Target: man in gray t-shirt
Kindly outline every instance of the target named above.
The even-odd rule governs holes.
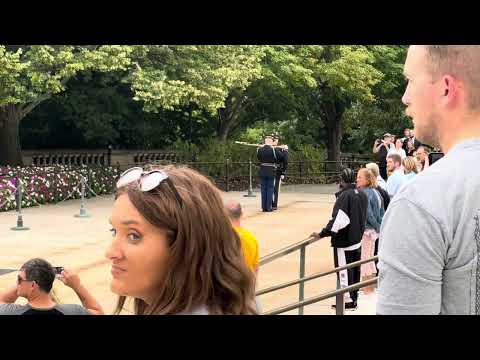
[[[89,312],[83,307],[79,305],[75,304],[67,304],[63,305],[57,304],[50,308],[34,308],[29,304],[23,305],[8,303],[10,304],[0,304],[0,315],[89,315]]]
[[[0,293],[0,315],[86,315],[90,314],[97,315],[103,314],[102,308],[99,304],[81,283],[78,275],[69,272],[62,268],[59,269],[59,278],[62,282],[73,290],[81,300],[83,306],[72,304],[59,305],[54,302],[50,293],[55,279],[57,275],[55,270],[48,262],[43,259],[36,258],[28,261],[22,265],[17,276],[17,285],[7,290]],[[18,297],[22,297],[28,300],[28,305],[14,304]]]
[[[410,46],[404,72],[409,84],[402,99],[407,107],[407,114],[413,118],[416,134],[421,142],[441,147],[446,155],[419,175],[399,192],[391,202],[382,222],[379,250],[379,274],[377,314],[480,314],[480,169],[475,165],[480,158],[480,95],[477,90],[477,75],[480,71],[480,46],[444,45]]]

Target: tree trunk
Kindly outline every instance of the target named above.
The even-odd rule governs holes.
[[[330,161],[340,161],[340,146],[342,138],[341,123],[341,118],[335,118],[331,120],[329,119],[327,123],[328,138],[327,139],[327,159]]]
[[[220,141],[225,142],[227,141],[229,131],[228,126],[228,116],[226,108],[223,108],[218,110],[218,117],[219,125],[217,131],[217,137]]]
[[[227,98],[225,102],[225,107],[218,110],[218,117],[219,125],[217,129],[217,136],[220,141],[226,142],[231,131],[237,126],[238,126],[237,122],[240,114],[247,98],[244,94],[240,94],[237,96],[233,96],[231,93]]]
[[[0,107],[0,166],[10,165],[13,166],[23,166],[23,161],[21,151],[19,132],[19,125],[21,120],[24,116],[20,110],[16,105],[7,105]]]
[[[340,160],[340,155],[341,149],[340,147],[342,139],[342,122],[343,114],[346,108],[341,103],[335,100],[324,102],[323,107],[323,111],[326,119],[327,135],[327,161],[334,161],[338,163]],[[336,166],[331,166],[332,172],[334,168],[338,171],[340,167]]]

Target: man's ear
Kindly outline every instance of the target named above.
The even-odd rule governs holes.
[[[445,105],[452,105],[456,103],[458,99],[459,92],[461,87],[459,80],[454,77],[450,75],[446,74],[441,79],[443,101]]]

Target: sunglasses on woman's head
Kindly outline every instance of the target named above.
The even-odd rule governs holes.
[[[147,192],[154,189],[165,181],[174,193],[180,205],[182,205],[182,201],[180,196],[178,192],[166,173],[161,170],[156,170],[146,171],[140,167],[133,167],[123,172],[118,180],[116,185],[117,189],[128,185],[133,183],[137,184],[139,189],[143,192]]]

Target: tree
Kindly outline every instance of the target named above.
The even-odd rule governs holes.
[[[329,160],[338,161],[342,139],[344,132],[342,126],[345,112],[355,103],[371,103],[375,98],[373,91],[375,85],[383,78],[384,74],[375,67],[376,53],[366,46],[333,46],[303,45],[301,46],[270,46],[266,48],[266,55],[262,62],[262,78],[252,83],[246,92],[250,101],[244,114],[243,118],[259,121],[289,122],[308,139],[311,135],[303,132],[311,132],[314,128],[318,131],[315,141],[326,144]],[[244,125],[249,123],[245,120]]]
[[[318,84],[316,91],[312,93],[314,101],[318,101],[321,105],[321,113],[327,129],[327,160],[332,161],[339,161],[340,147],[343,135],[342,123],[345,111],[355,102],[372,102],[375,98],[371,89],[382,79],[383,74],[372,65],[374,57],[367,47],[363,46],[325,46],[322,50],[316,72]]]
[[[388,46],[376,45],[368,47],[375,59],[373,65],[385,75],[372,89],[375,99],[373,102],[356,102],[345,114],[345,124],[348,136],[344,145],[348,146],[354,151],[361,151],[371,153],[371,148],[375,139],[381,137],[386,131],[398,135],[403,135],[404,128],[412,126],[411,120],[405,115],[404,106],[401,101],[401,98],[405,89],[405,82],[403,76],[403,66],[407,50],[407,46]]]
[[[261,77],[260,61],[264,55],[264,48],[260,46],[227,46],[223,45],[181,46],[138,46],[132,56],[137,67],[130,78],[135,100],[142,101],[145,111],[157,112],[161,109],[171,110],[192,105],[197,106],[219,116],[217,135],[221,138],[226,138],[231,126],[236,120],[237,115],[245,100],[243,92],[252,81]]]
[[[252,82],[245,90],[233,89],[229,95],[224,107],[219,110],[219,121],[220,129],[218,133],[221,140],[225,141],[229,135],[240,126],[247,127],[258,121],[276,122],[289,119],[296,106],[295,101],[294,89],[298,87],[313,88],[316,84],[312,70],[309,66],[314,60],[309,47],[294,45],[263,46],[265,55],[261,61],[261,76]]]
[[[66,83],[79,72],[93,70],[104,72],[122,70],[126,70],[130,63],[131,46],[76,46],[22,45],[20,46],[0,46],[0,164],[21,165],[22,160],[19,136],[19,126],[22,119],[43,101],[65,90]]]
[[[163,149],[178,141],[201,143],[203,139],[211,138],[215,132],[213,116],[193,105],[167,110],[162,109],[157,113],[143,111],[141,102],[135,101],[129,84],[121,81],[125,74],[118,72],[101,73],[88,71],[75,77],[68,82],[66,91],[43,102],[22,121],[20,128],[21,132],[22,148],[34,148],[97,149],[111,145],[115,148],[130,149]]]

